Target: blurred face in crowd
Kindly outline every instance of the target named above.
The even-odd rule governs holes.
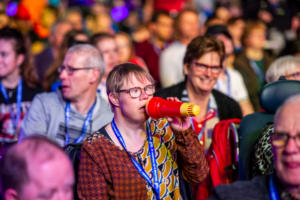
[[[215,12],[216,12],[216,17],[223,21],[225,23],[231,18],[231,14],[227,8],[223,7],[218,7]]]
[[[30,159],[31,162],[28,168],[29,178],[29,182],[24,185],[20,194],[20,199],[25,200],[42,200],[40,199],[49,200],[73,200],[73,195],[74,175],[73,168],[67,156],[60,152],[57,153],[60,155],[56,155],[56,157],[50,160],[45,161],[41,161],[43,158],[36,158]]]
[[[67,15],[66,19],[67,17],[67,21],[69,21],[73,26],[75,30],[82,30],[83,27],[81,26],[83,26],[82,23],[83,20],[82,15],[80,12],[71,12]]]
[[[20,54],[21,55],[17,55],[14,49],[14,45],[15,41],[14,40],[0,39],[0,77],[2,78],[12,76],[14,77],[19,75],[19,66],[23,63],[24,57],[24,55]]]
[[[274,155],[274,159],[276,174],[283,183],[288,186],[300,186],[300,132],[300,125],[299,121],[300,119],[300,115],[299,98],[298,101],[294,101],[284,106],[275,120],[275,132],[272,136],[272,146]]]
[[[60,48],[61,46],[63,41],[66,34],[67,33],[72,30],[72,25],[70,23],[64,22],[66,23],[61,23],[57,25],[55,32],[56,33],[52,33],[54,34],[50,36],[50,39],[49,37],[51,43],[54,48]]]
[[[155,31],[154,31],[156,35],[159,39],[163,41],[167,41],[171,39],[173,35],[174,30],[173,26],[174,20],[170,17],[165,15],[161,15],[158,19],[156,23],[155,24]]]
[[[193,39],[194,38],[199,35],[200,29],[200,25],[197,14],[196,13],[187,11],[187,12],[182,13],[178,23],[178,27],[181,37],[185,38],[189,40]]]
[[[102,54],[105,65],[105,73],[104,77],[106,77],[109,73],[115,66],[119,64],[119,60],[118,47],[115,39],[113,38],[107,38],[100,40],[96,45],[101,54]]]
[[[227,55],[231,55],[233,53],[234,49],[233,43],[232,43],[231,39],[226,36],[227,35],[222,34],[218,34],[217,36],[216,34],[216,38],[223,42],[225,49],[225,54]]]
[[[235,39],[240,39],[242,36],[245,25],[245,22],[241,19],[239,20],[238,20],[233,24],[228,26],[228,30],[231,36]]]
[[[196,59],[188,66],[186,63],[184,66],[184,72],[187,77],[188,84],[196,91],[203,92],[208,93],[206,92],[211,92],[219,76],[222,71],[222,67],[220,65],[220,57],[218,53],[213,51],[214,52],[208,52],[203,55],[198,59]]]
[[[117,34],[116,36],[116,40],[118,48],[119,56],[120,63],[128,62],[130,59],[132,55],[132,50],[130,38],[126,36],[123,34]]]
[[[266,36],[265,29],[259,28],[253,28],[250,33],[246,39],[246,43],[247,47],[258,49],[262,49],[264,47],[266,39]]]

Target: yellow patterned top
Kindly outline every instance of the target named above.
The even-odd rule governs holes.
[[[155,151],[155,155],[158,168],[159,181],[160,185],[160,198],[166,200],[178,200],[182,199],[180,193],[179,186],[179,182],[178,167],[172,156],[173,153],[176,149],[175,141],[175,137],[166,120],[162,120],[156,121],[152,120],[150,125],[153,136],[153,140]],[[144,147],[140,151],[133,155],[136,159],[142,166],[145,170],[149,177],[153,180],[151,159],[150,154],[149,148],[148,141],[146,141]],[[151,186],[147,183],[148,195],[149,199],[155,200],[155,196],[154,191]]]

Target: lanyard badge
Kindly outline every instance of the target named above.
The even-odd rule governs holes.
[[[126,152],[127,152],[131,159],[134,165],[137,170],[141,175],[154,190],[155,194],[157,200],[161,199],[160,198],[159,193],[160,195],[160,188],[159,183],[157,162],[156,162],[154,145],[149,123],[147,121],[147,138],[149,146],[151,162],[152,166],[153,173],[154,185],[152,182],[150,178],[143,168],[142,167],[130,154],[127,150],[126,147],[125,143],[120,132],[115,123],[114,119],[113,118],[111,125],[112,123],[112,129],[118,140]]]
[[[22,99],[23,85],[22,78],[20,78],[18,84],[17,88],[16,103],[17,105],[16,114],[15,114],[11,105],[10,106],[10,117],[13,123],[14,130],[17,131],[20,122],[21,112],[21,105]],[[3,84],[0,81],[0,84],[1,92],[7,104],[11,104],[8,96],[7,91]]]
[[[95,100],[94,104],[93,104],[88,113],[84,121],[81,133],[79,137],[73,142],[75,143],[81,143],[83,140],[88,126],[92,118],[92,114],[97,100]],[[68,145],[70,142],[69,129],[68,131],[70,117],[71,109],[70,101],[66,103],[65,112],[65,130],[66,128],[65,132],[66,134],[65,145]]]

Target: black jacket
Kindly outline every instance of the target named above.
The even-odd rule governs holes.
[[[216,101],[217,107],[218,107],[218,111],[219,119],[222,120],[234,118],[242,118],[242,113],[239,105],[236,101],[222,93],[216,90],[212,90],[212,93]],[[155,95],[156,96],[164,98],[171,97],[176,97],[181,100],[183,90],[184,90],[186,86],[185,82],[182,82],[178,84],[170,87],[161,89],[156,92]]]

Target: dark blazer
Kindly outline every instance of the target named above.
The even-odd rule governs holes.
[[[242,113],[239,105],[236,101],[222,93],[218,91],[213,89],[212,92],[217,104],[218,110],[219,119],[222,120],[234,118],[242,118]],[[182,82],[178,84],[170,87],[161,89],[156,92],[155,95],[163,98],[170,97],[176,97],[181,100],[183,90],[185,89],[185,82]]]

